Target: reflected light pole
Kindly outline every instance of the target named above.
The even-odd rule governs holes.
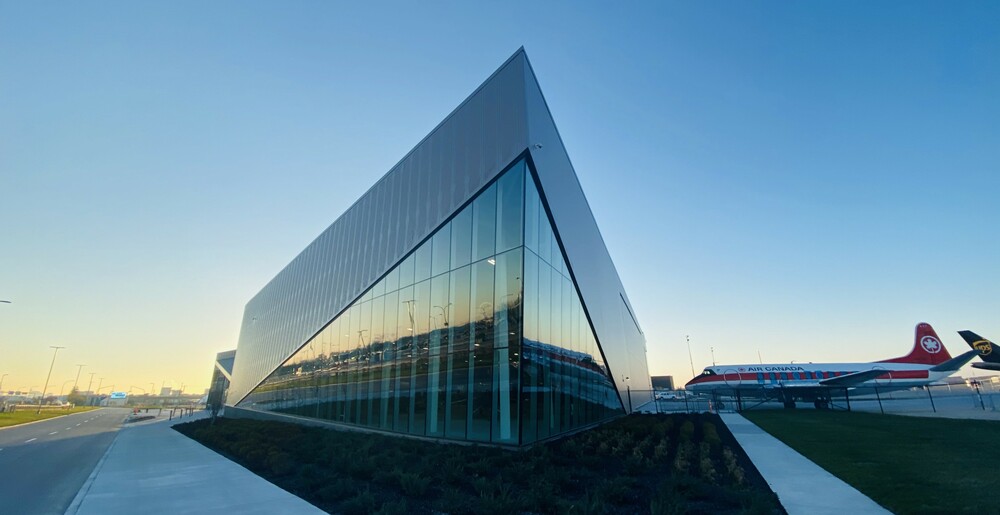
[[[39,398],[39,402],[36,414],[40,414],[42,403],[44,399],[47,387],[58,351],[59,350],[65,348],[64,346],[49,346],[54,349],[54,351],[52,360],[48,374],[43,388],[41,397]]]
[[[0,375],[0,395],[3,395],[3,391],[2,387],[4,378],[8,375],[10,375],[7,373],[3,373],[5,374]]]

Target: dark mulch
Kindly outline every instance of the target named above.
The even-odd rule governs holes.
[[[213,426],[208,419],[177,425],[176,429],[330,513],[361,514],[425,513],[472,514],[547,513],[588,514],[611,513],[638,514],[670,514],[785,513],[775,496],[717,416],[705,414],[632,415],[581,433],[520,451],[489,447],[426,442],[406,438],[330,430],[280,422],[219,418]]]

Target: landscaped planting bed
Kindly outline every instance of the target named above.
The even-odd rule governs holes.
[[[174,426],[180,431],[330,513],[424,513],[473,514],[557,513],[578,514],[785,513],[774,495],[717,416],[705,414],[633,415],[563,439],[520,450],[430,442],[406,438],[332,430],[279,422],[220,418],[213,425],[207,419]]]

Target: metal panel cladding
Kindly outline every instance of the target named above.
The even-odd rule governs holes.
[[[523,49],[506,61],[495,73],[376,184],[275,277],[246,305],[228,403],[234,405],[441,225],[449,217],[527,149],[535,168],[565,255],[582,298],[582,302],[626,411],[631,411],[648,401],[651,389],[646,358],[645,339]]]
[[[276,276],[245,307],[228,403],[235,404],[264,378],[432,232],[527,147],[524,75],[526,59],[522,49],[518,51],[435,129]]]

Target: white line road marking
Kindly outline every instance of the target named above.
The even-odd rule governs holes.
[[[82,424],[77,423],[79,424],[76,424],[76,427],[78,427]]]
[[[31,439],[30,439],[26,441],[25,442],[25,443],[29,443],[33,441],[37,440],[37,438],[33,438]]]
[[[54,435],[58,433],[58,431],[54,431],[54,432],[49,433],[49,435]]]
[[[66,430],[71,430],[71,427],[67,427],[67,428],[64,429]]]

